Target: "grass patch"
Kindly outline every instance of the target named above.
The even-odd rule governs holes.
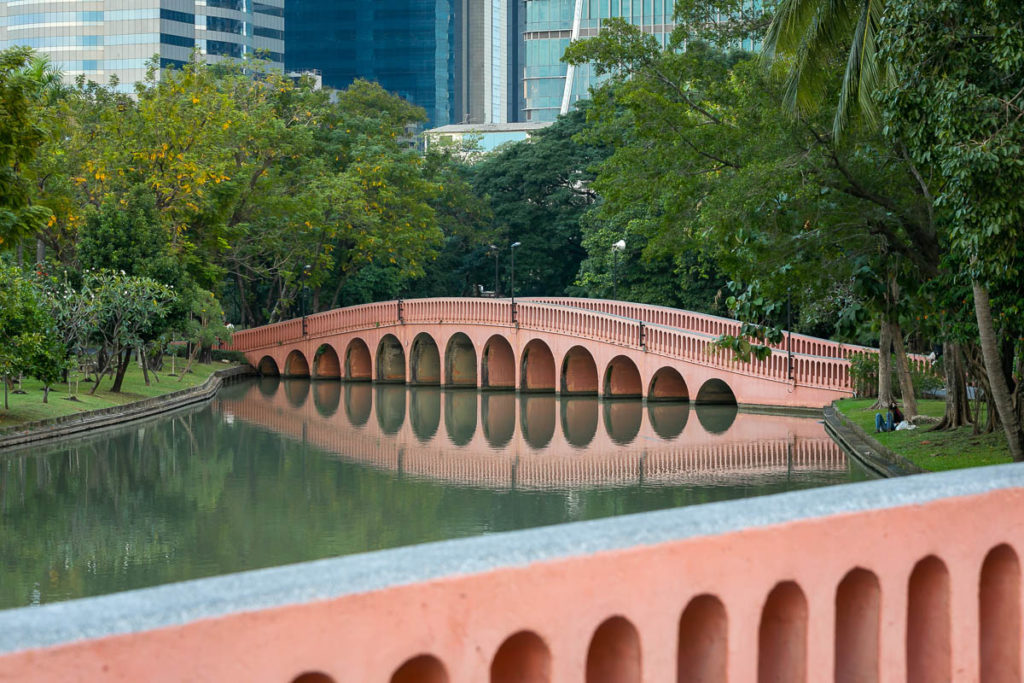
[[[205,381],[213,372],[230,366],[224,363],[214,363],[209,365],[193,364],[192,371],[180,379],[159,372],[159,381],[150,373],[151,384],[146,387],[141,369],[133,362],[127,370],[120,394],[108,391],[113,383],[113,378],[105,377],[95,395],[89,395],[93,382],[79,382],[77,390],[77,401],[68,400],[68,388],[65,383],[51,387],[48,403],[43,403],[43,384],[33,379],[26,379],[20,387],[27,393],[21,394],[8,393],[9,410],[4,410],[0,396],[0,429],[38,420],[53,418],[130,403],[196,386]],[[178,371],[184,367],[184,363],[177,363]],[[170,364],[164,367],[169,372]]]
[[[999,430],[990,434],[974,435],[973,428],[969,426],[953,431],[928,431],[927,427],[888,433],[875,433],[875,415],[879,410],[872,408],[875,399],[844,399],[835,403],[839,411],[880,443],[925,470],[936,471],[1009,463],[1011,459],[1004,432]],[[918,400],[920,414],[942,418],[944,412],[944,402],[940,400]]]

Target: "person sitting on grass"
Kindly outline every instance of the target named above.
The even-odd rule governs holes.
[[[903,415],[895,401],[889,404],[888,412],[884,418],[881,413],[876,413],[875,424],[876,422],[876,433],[893,431],[897,425],[905,420],[905,416]]]

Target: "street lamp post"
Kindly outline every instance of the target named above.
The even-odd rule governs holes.
[[[521,242],[517,241],[510,245],[511,257],[511,274],[510,289],[512,309],[512,321],[514,325],[517,321],[517,314],[515,302],[515,250],[521,246]]]
[[[302,274],[302,287],[300,291],[300,305],[302,317],[302,335],[306,337],[307,331],[307,317],[309,305],[308,298],[308,282],[311,272],[312,266],[308,264],[304,266]]]
[[[613,257],[613,298],[617,300],[617,267],[618,253],[622,251],[626,248],[626,243],[624,239],[621,239],[614,243],[611,248]]]

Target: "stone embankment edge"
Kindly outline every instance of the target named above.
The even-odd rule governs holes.
[[[837,410],[834,405],[824,408],[824,423],[826,431],[846,452],[866,465],[871,470],[884,477],[895,477],[926,472],[908,460],[874,440],[858,425]]]
[[[223,384],[236,378],[249,376],[255,373],[252,367],[245,365],[215,371],[200,385],[135,402],[92,411],[26,423],[0,431],[0,455],[6,450],[46,441],[56,440],[149,417],[212,399]]]

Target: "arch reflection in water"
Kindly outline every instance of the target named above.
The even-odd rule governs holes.
[[[640,401],[628,400],[626,401],[607,401],[603,403],[604,426],[606,431],[614,442],[623,445],[629,445],[635,440],[640,431],[643,417],[643,405]]]
[[[560,398],[563,433],[567,442],[574,447],[583,448],[589,445],[597,432],[598,422],[598,398],[586,397]]]
[[[547,394],[537,395],[524,395],[520,398],[520,426],[525,442],[534,449],[543,449],[549,444],[555,432],[556,412],[556,399],[554,395]]]
[[[277,395],[280,387],[281,379],[279,375],[276,374],[272,375],[263,375],[257,384],[258,387],[261,394],[270,397]]]
[[[309,397],[311,382],[308,378],[287,378],[283,380],[283,385],[288,402],[295,408],[301,408]]]
[[[515,395],[507,392],[501,393],[488,393],[481,394],[481,421],[485,439],[492,448],[499,449],[505,447],[512,439],[515,433]]]
[[[449,439],[455,446],[464,446],[471,441],[476,431],[477,421],[477,402],[478,392],[472,391],[457,390],[445,392],[445,424]]]
[[[664,440],[673,440],[683,432],[686,426],[691,408],[689,403],[682,402],[668,403],[649,403],[647,407],[648,413],[648,419],[655,433]]]
[[[404,386],[377,385],[376,390],[375,405],[378,425],[385,434],[397,434],[402,427],[405,420],[405,410],[407,391]]]
[[[319,415],[326,417],[331,417],[336,413],[339,407],[341,399],[342,387],[340,382],[324,381],[319,381],[312,384],[312,391],[314,400],[314,404]]]
[[[738,412],[738,406],[725,404],[717,405],[696,404],[694,408],[701,426],[710,434],[723,434],[728,431],[736,419]]]
[[[430,440],[436,433],[440,424],[441,410],[441,391],[439,387],[409,387],[409,406],[411,426],[416,437],[422,442]]]
[[[350,424],[355,427],[360,427],[366,424],[369,419],[372,408],[372,385],[365,383],[356,384],[346,383],[344,387],[344,396],[345,412]]]

